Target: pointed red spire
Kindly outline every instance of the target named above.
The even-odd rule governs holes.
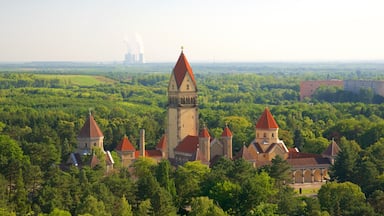
[[[167,143],[166,139],[166,135],[164,134],[159,142],[156,146],[156,149],[159,150],[165,150],[166,148],[166,141]]]
[[[203,137],[206,138],[210,137],[210,135],[207,128],[204,126],[204,127],[201,131],[199,137]]]
[[[102,137],[104,136],[97,124],[90,112],[89,117],[85,123],[84,124],[81,130],[80,129],[79,137],[86,138]]]
[[[268,108],[265,108],[264,112],[263,113],[259,119],[256,125],[256,128],[263,129],[275,129],[279,128],[275,120],[270,112]]]
[[[135,149],[133,145],[131,143],[126,135],[125,135],[118,146],[117,145],[116,150],[121,151],[135,151]]]
[[[221,136],[224,137],[232,137],[233,136],[231,131],[228,126],[227,124],[223,131]]]
[[[196,84],[192,69],[182,50],[178,60],[173,70],[173,73],[175,77],[178,89],[180,87],[184,78],[187,72],[191,78],[193,83]]]

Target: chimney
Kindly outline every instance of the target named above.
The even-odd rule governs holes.
[[[140,155],[138,156],[145,157],[145,131],[146,130],[142,129],[140,131]]]

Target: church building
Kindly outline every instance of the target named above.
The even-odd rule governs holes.
[[[106,167],[106,172],[112,171],[114,162],[110,152],[104,150],[104,136],[91,113],[89,113],[89,116],[81,129],[79,134],[77,138],[77,147],[75,152],[71,153],[69,158],[68,163],[78,167],[86,166],[95,167],[101,163],[105,163]],[[97,157],[94,152],[95,148],[100,149],[105,156],[101,162]]]

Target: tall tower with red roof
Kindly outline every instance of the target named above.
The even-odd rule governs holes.
[[[103,143],[104,137],[104,136],[93,117],[91,113],[89,113],[89,117],[88,118],[84,124],[77,138],[78,143],[77,144],[77,148],[76,153],[84,154],[88,154],[92,152],[92,147],[97,147],[104,151]]]
[[[168,122],[167,126],[168,156],[170,158],[175,158],[174,150],[180,141],[189,135],[194,136],[198,136],[199,126],[197,99],[197,86],[192,69],[182,50],[171,75],[168,87]]]
[[[256,124],[255,128],[256,138],[256,142],[262,145],[260,145],[264,150],[268,148],[272,143],[278,143],[279,140],[278,135],[278,130],[279,128],[276,122],[268,108],[265,108],[264,112],[263,113]]]

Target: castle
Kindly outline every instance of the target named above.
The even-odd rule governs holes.
[[[188,161],[200,161],[204,164],[208,165],[220,157],[225,157],[229,159],[237,159],[241,158],[252,163],[254,167],[259,167],[270,164],[277,155],[288,162],[291,167],[292,175],[292,183],[305,183],[322,182],[328,176],[328,169],[333,162],[337,154],[340,150],[336,143],[332,141],[327,149],[320,155],[316,154],[302,153],[295,148],[288,149],[282,140],[279,139],[278,133],[279,127],[269,109],[266,108],[258,120],[255,126],[255,138],[248,146],[244,145],[239,152],[237,152],[233,158],[232,145],[232,139],[233,135],[227,124],[224,128],[220,138],[211,137],[206,126],[199,129],[197,85],[192,69],[186,57],[182,51],[171,74],[168,87],[167,130],[156,146],[156,149],[148,150],[145,147],[145,130],[140,130],[140,147],[138,151],[129,140],[127,136],[123,137],[116,150],[122,162],[122,165],[128,167],[139,157],[149,157],[157,161],[164,159],[169,159],[173,165],[181,165]],[[93,146],[100,147],[104,152],[103,145],[103,136],[92,116],[90,114],[88,119],[80,133],[78,139],[78,144],[76,153],[71,155],[72,163],[79,161],[78,156],[85,153],[89,153]],[[105,152],[107,165],[113,166],[113,161],[108,151]]]

